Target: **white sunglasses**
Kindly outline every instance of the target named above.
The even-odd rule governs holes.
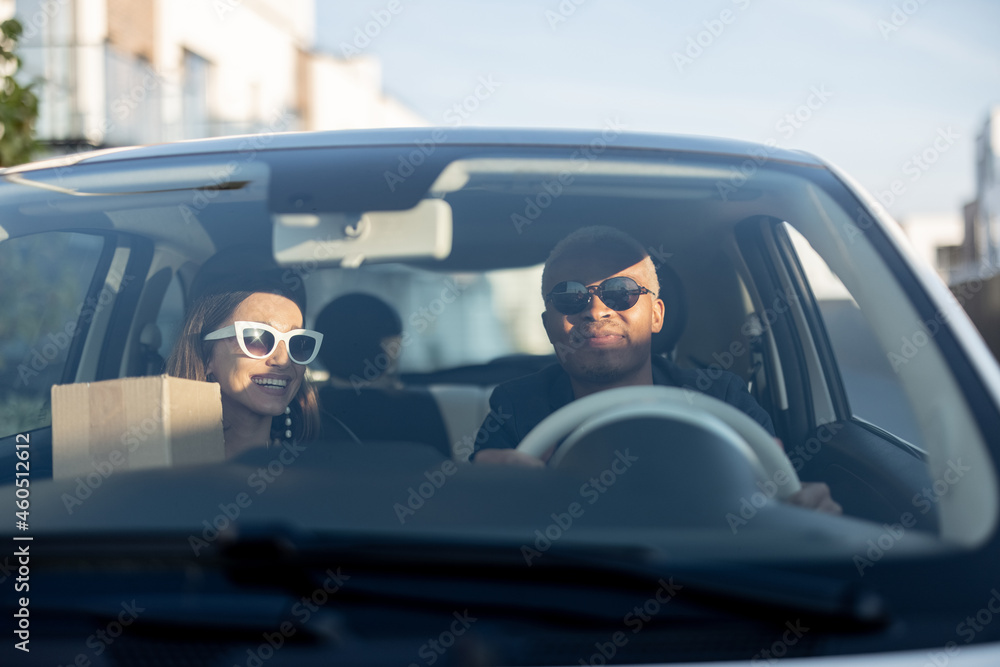
[[[233,324],[205,335],[203,340],[207,341],[223,339],[236,336],[241,351],[249,357],[256,359],[266,359],[276,351],[279,342],[284,342],[290,358],[295,364],[306,365],[312,362],[317,356],[324,336],[317,331],[302,329],[295,329],[284,333],[266,324],[256,322],[238,321]]]

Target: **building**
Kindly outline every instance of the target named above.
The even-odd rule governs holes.
[[[942,214],[928,214],[905,216],[898,221],[906,234],[917,256],[925,263],[935,268],[942,280],[948,281],[951,273],[957,269],[961,263],[959,252],[963,243],[964,229],[962,216],[958,213],[946,213]]]
[[[948,214],[906,216],[899,221],[918,255],[937,270],[942,279],[953,287],[967,282],[985,279],[997,273],[1000,265],[1000,106],[995,106],[988,112],[982,129],[976,138],[975,151],[976,194],[974,199],[966,204],[962,211]]]
[[[960,251],[956,252],[958,263],[950,273],[952,285],[985,278],[997,273],[1000,265],[1000,106],[994,106],[988,112],[982,129],[976,139],[975,157],[976,161],[976,194],[974,200],[966,204],[963,211],[964,223],[964,237]]]
[[[1000,106],[994,106],[989,112],[982,130],[976,140],[976,198],[969,213],[971,217],[970,226],[975,234],[970,240],[974,245],[970,248],[972,258],[975,263],[987,263],[992,266],[1000,265]]]
[[[39,79],[40,115],[37,127],[38,139],[57,152],[265,131],[313,130],[426,125],[422,118],[382,92],[380,64],[372,57],[340,59],[313,51],[314,0],[21,0],[0,0],[0,17],[16,16],[26,28],[20,47],[24,76]]]

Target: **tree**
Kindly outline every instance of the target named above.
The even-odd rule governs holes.
[[[34,82],[22,85],[14,78],[21,67],[21,58],[14,52],[24,29],[17,19],[10,19],[0,23],[0,72],[4,75],[0,81],[0,166],[4,167],[16,165],[30,160],[37,147],[37,143],[34,137],[34,125],[38,115],[38,99],[33,90]]]

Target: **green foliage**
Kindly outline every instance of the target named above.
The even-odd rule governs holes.
[[[0,70],[3,74],[0,84],[0,144],[0,166],[6,167],[29,161],[37,147],[34,135],[34,124],[38,116],[38,99],[33,90],[34,82],[22,85],[14,78],[21,66],[21,59],[16,55],[15,50],[23,31],[21,24],[15,19],[10,19],[0,23]]]
[[[15,392],[11,391],[3,393],[0,402],[0,437],[5,437],[51,424],[51,407],[49,399],[44,395],[33,394],[29,395],[20,395]]]
[[[95,268],[101,245],[100,239],[61,232],[49,232],[0,241],[0,380],[0,437],[49,424],[49,393],[52,383],[59,380],[65,360],[65,354],[71,339],[68,326],[78,322],[81,310],[85,308],[84,297]],[[34,367],[33,360],[41,354],[45,364]],[[54,343],[58,349],[55,357],[47,353]],[[21,368],[28,368],[28,375],[22,377]]]
[[[6,378],[4,374],[18,364],[19,358],[6,358],[4,346],[18,341],[29,347],[39,347],[45,342],[47,334],[64,331],[70,321],[75,321],[84,305],[81,300],[89,284],[81,284],[81,277],[89,277],[93,262],[89,252],[72,245],[72,235],[67,233],[46,233],[4,241],[0,246],[0,321],[0,381],[13,382],[13,378]]]

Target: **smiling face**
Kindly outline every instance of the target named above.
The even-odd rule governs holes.
[[[273,354],[265,359],[253,359],[243,353],[235,336],[215,342],[206,369],[220,385],[225,420],[230,423],[243,416],[251,420],[281,415],[298,391],[304,378],[305,366],[291,362],[284,342],[280,342]],[[303,327],[302,315],[297,305],[287,297],[266,293],[254,293],[241,302],[230,316],[220,325],[220,329],[237,321],[247,321],[267,324],[282,332]]]
[[[570,315],[561,314],[549,301],[543,314],[545,329],[562,365],[576,385],[580,383],[593,386],[627,384],[649,367],[651,354],[651,336],[663,327],[664,303],[651,294],[644,294],[630,309],[616,312],[595,295],[581,312]],[[548,294],[561,281],[576,281],[591,288],[612,277],[625,276],[632,278],[641,286],[651,287],[654,283],[655,270],[649,257],[636,262],[635,253],[593,248],[583,248],[560,257],[547,267],[542,293]]]

